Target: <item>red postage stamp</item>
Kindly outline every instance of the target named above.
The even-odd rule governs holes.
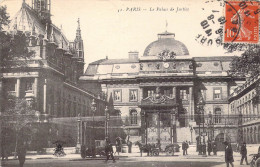
[[[224,42],[237,42],[258,43],[259,41],[259,13],[260,11],[259,6],[259,2],[255,1],[226,1],[225,12],[226,21],[225,25],[225,29]]]

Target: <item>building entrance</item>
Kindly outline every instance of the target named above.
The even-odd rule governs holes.
[[[172,143],[171,139],[172,134],[171,121],[171,114],[166,112],[161,113],[158,111],[156,112],[147,112],[147,144],[153,144],[160,143],[161,145],[161,149],[164,150],[166,146]]]

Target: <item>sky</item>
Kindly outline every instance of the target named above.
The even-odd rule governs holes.
[[[230,54],[226,54],[222,47],[217,46],[215,42],[209,47],[206,43],[202,44],[199,42],[204,35],[208,39],[212,38],[214,42],[216,35],[213,33],[221,26],[218,22],[218,18],[223,15],[224,8],[220,2],[216,0],[163,0],[75,0],[51,0],[51,6],[52,20],[55,25],[59,27],[62,25],[63,32],[70,41],[75,39],[77,24],[77,19],[80,18],[81,29],[84,42],[85,59],[86,67],[88,63],[105,58],[107,55],[109,59],[128,58],[128,51],[138,51],[141,57],[145,49],[150,43],[158,39],[157,34],[166,31],[175,33],[175,39],[184,43],[189,51],[190,56],[194,57],[203,56],[219,56],[234,55],[234,53]],[[0,5],[6,5],[11,18],[19,11],[23,0],[0,0]],[[208,20],[209,28],[203,29],[200,23],[204,20]],[[208,37],[204,30],[212,29],[213,34]],[[32,0],[25,0],[30,6]],[[199,41],[195,39],[201,34]],[[207,18],[213,14],[214,18]]]

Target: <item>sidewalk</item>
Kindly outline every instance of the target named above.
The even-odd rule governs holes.
[[[159,156],[147,156],[147,153],[143,153],[141,158],[139,151],[138,153],[124,153],[116,154],[114,155],[116,159],[126,159],[124,158],[131,159],[141,161],[181,161],[187,159],[185,160],[194,161],[205,161],[224,162],[225,160],[224,155],[224,151],[221,151],[217,152],[217,155],[213,155],[209,156],[198,155],[198,151],[197,153],[195,145],[191,145],[188,150],[188,155],[183,156],[182,154],[182,150],[180,147],[180,152],[175,152],[174,156],[168,155],[165,154],[167,153],[162,153],[161,152]],[[46,154],[48,155],[28,155],[27,154],[26,159],[36,160],[34,159],[53,159],[66,160],[75,161],[94,160],[105,160],[105,157],[88,158],[82,159],[80,154],[67,154],[66,156],[62,157],[57,157],[51,154]],[[249,162],[251,158],[249,155],[257,152],[259,145],[255,144],[256,145],[249,145],[247,146],[248,152],[248,162]],[[240,153],[236,152],[233,149],[234,153],[233,154],[235,162],[234,163],[235,166],[240,166],[240,161],[241,157]],[[10,155],[9,160],[14,159],[14,157]],[[221,166],[217,166],[215,167],[219,167]]]

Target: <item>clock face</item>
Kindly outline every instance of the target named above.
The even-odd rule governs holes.
[[[163,64],[164,68],[169,68],[169,63],[165,63]]]

